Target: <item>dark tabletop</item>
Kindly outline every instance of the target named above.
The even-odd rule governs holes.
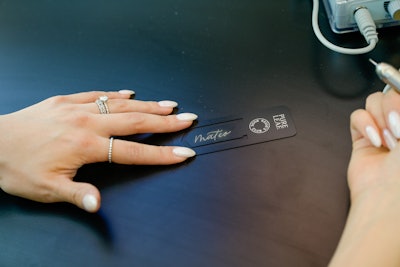
[[[276,1],[210,0],[87,1],[3,0],[0,5],[0,114],[9,113],[54,95],[93,90],[134,89],[139,100],[176,100],[179,104],[179,112],[193,112],[199,115],[199,122],[281,105],[289,108],[298,133],[291,137],[203,155],[177,166],[121,166],[103,163],[84,166],[75,179],[93,183],[102,191],[102,209],[96,214],[88,214],[69,204],[41,204],[0,193],[0,266],[298,266],[326,266],[333,253],[342,232],[349,206],[349,196],[346,180],[346,171],[351,149],[348,125],[351,111],[363,106],[366,95],[383,88],[383,84],[376,78],[368,57],[400,66],[398,28],[381,30],[379,46],[370,54],[359,56],[342,55],[329,51],[316,40],[311,28],[311,1],[286,0]],[[331,33],[322,9],[320,15],[322,30],[330,40],[342,45],[356,47],[364,45],[364,40],[357,34],[336,35]],[[162,143],[162,135],[149,141]]]

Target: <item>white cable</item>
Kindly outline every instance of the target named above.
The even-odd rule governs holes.
[[[321,43],[328,48],[334,51],[339,53],[352,55],[363,54],[370,52],[374,49],[378,41],[376,26],[367,8],[360,8],[355,11],[354,15],[359,29],[362,34],[366,40],[368,44],[368,46],[361,48],[346,48],[335,45],[327,40],[320,31],[318,19],[319,7],[319,0],[313,0],[312,23],[313,30],[316,36]]]

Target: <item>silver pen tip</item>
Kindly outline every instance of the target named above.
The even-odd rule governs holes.
[[[379,64],[370,58],[369,60],[373,65],[377,66]]]

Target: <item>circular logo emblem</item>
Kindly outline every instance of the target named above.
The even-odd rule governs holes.
[[[254,133],[258,134],[262,134],[266,132],[270,129],[270,124],[268,120],[263,118],[257,118],[253,120],[252,120],[249,125],[249,129]]]

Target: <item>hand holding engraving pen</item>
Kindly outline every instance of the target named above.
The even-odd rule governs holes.
[[[400,73],[397,69],[390,65],[386,63],[378,63],[374,61],[371,59],[369,59],[370,62],[375,65],[376,69],[375,69],[377,74],[380,79],[388,85],[388,86],[385,87],[384,92],[391,88],[390,87],[394,89],[399,93],[400,93]]]

